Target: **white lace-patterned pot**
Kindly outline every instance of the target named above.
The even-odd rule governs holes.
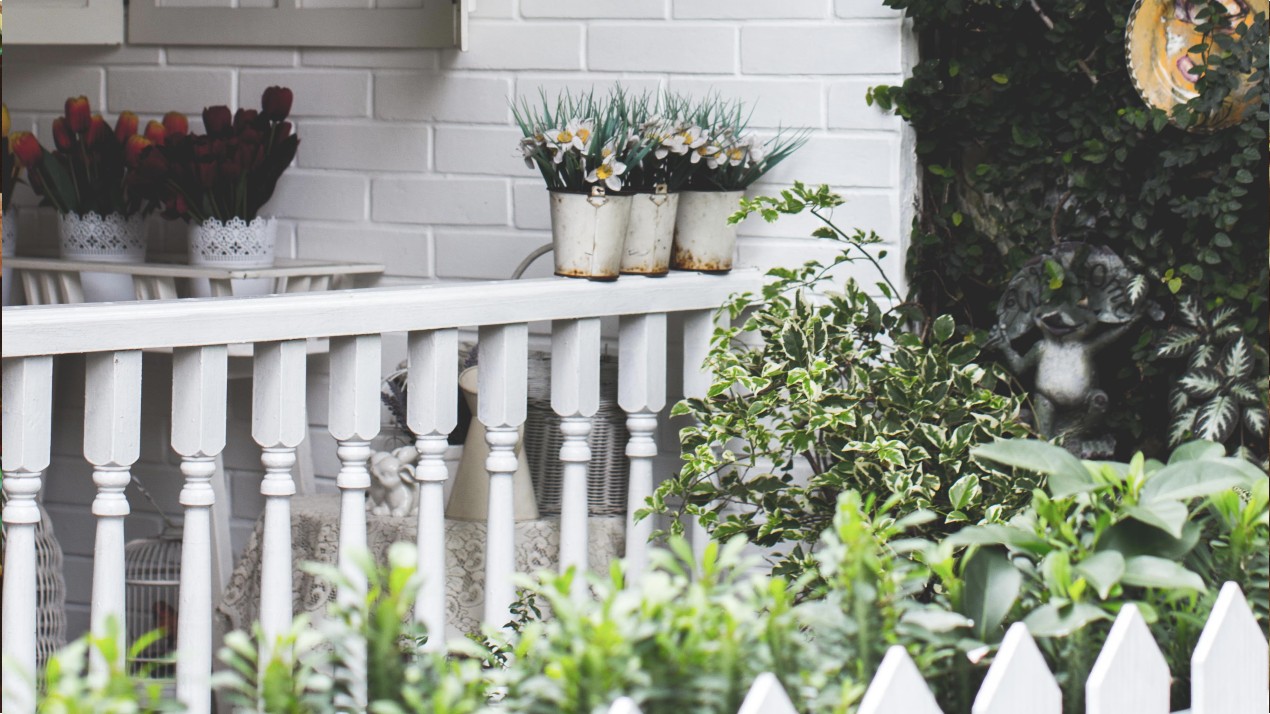
[[[258,217],[249,222],[241,218],[235,217],[223,222],[213,217],[189,226],[189,264],[197,266],[208,266],[230,268],[261,268],[273,266],[278,225],[275,218]]]
[[[91,211],[82,216],[74,212],[59,215],[60,253],[63,258],[88,261],[126,263],[144,263],[146,248],[146,240],[143,217],[137,214],[128,218],[116,212],[103,216]]]
[[[728,223],[728,217],[739,208],[739,200],[744,195],[742,191],[685,191],[680,194],[680,199],[676,214],[671,264],[674,269],[707,272],[727,272],[732,269],[736,243],[737,225]]]

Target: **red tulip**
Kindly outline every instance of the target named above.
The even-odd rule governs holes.
[[[139,121],[138,116],[134,113],[130,111],[123,111],[119,117],[115,129],[116,138],[121,144],[125,144],[130,137],[137,134]]]
[[[151,120],[146,124],[144,135],[151,143],[161,146],[165,143],[166,137],[166,130],[163,124],[155,120]]]
[[[216,135],[224,133],[230,128],[232,120],[232,115],[228,107],[221,105],[203,109],[203,117],[205,129],[209,135]]]
[[[53,120],[52,128],[55,148],[63,152],[67,152],[71,150],[75,143],[75,139],[68,127],[65,119],[60,117]]]
[[[293,92],[289,88],[273,86],[266,89],[262,95],[261,102],[263,114],[269,121],[278,122],[285,120],[288,116],[291,110],[293,102]]]
[[[10,144],[14,154],[22,165],[28,169],[38,166],[42,159],[44,150],[34,135],[29,132],[21,131],[12,133],[10,137]]]
[[[142,155],[145,151],[154,145],[152,141],[144,136],[134,134],[127,141],[125,145],[125,159],[130,166],[135,166],[139,165]]]
[[[284,121],[277,125],[277,126],[274,136],[275,143],[279,143],[291,135],[292,127],[292,123]]]
[[[189,130],[188,118],[182,113],[174,111],[170,111],[163,116],[162,124],[168,136],[188,134]]]
[[[212,188],[217,177],[216,164],[211,162],[198,163],[198,176],[200,184],[207,189]]]
[[[259,114],[258,110],[239,108],[234,116],[233,127],[235,132],[240,133],[247,129],[257,120]]]
[[[85,133],[88,129],[91,121],[91,110],[88,99],[84,96],[80,96],[67,99],[65,103],[65,117],[71,131],[77,134]]]
[[[100,114],[94,114],[91,119],[89,127],[85,135],[85,144],[90,147],[96,146],[100,142],[111,136],[111,130]]]

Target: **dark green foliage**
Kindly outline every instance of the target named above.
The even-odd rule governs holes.
[[[904,116],[915,129],[924,192],[908,258],[912,295],[931,314],[949,314],[979,330],[994,325],[996,300],[1022,262],[1060,240],[1084,240],[1109,246],[1148,279],[1148,298],[1160,302],[1169,314],[1163,322],[1143,324],[1122,348],[1104,353],[1103,385],[1112,399],[1112,424],[1125,455],[1139,448],[1158,455],[1168,442],[1168,395],[1184,364],[1158,361],[1157,347],[1169,326],[1180,323],[1178,297],[1190,296],[1205,310],[1228,307],[1253,344],[1267,343],[1267,111],[1267,19],[1261,14],[1241,36],[1213,35],[1199,97],[1170,117],[1146,107],[1132,86],[1125,64],[1124,30],[1132,2],[1092,3],[1080,0],[886,0],[913,20],[922,59],[901,87],[874,87],[869,99]],[[1195,115],[1216,108],[1251,70],[1254,107],[1237,126],[1212,133],[1188,133],[1176,125],[1193,125]],[[1265,438],[1240,443],[1237,433],[1228,444],[1249,446],[1264,456]],[[1265,384],[1264,364],[1257,377]]]

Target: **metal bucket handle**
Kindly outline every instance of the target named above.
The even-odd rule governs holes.
[[[605,205],[608,201],[606,196],[604,186],[596,185],[591,188],[590,194],[587,200],[594,208],[599,208]]]
[[[667,185],[663,183],[654,185],[654,192],[648,196],[648,199],[655,205],[659,207],[665,204],[669,198]]]

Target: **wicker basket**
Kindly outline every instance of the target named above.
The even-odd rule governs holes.
[[[592,428],[588,441],[592,454],[588,469],[588,496],[589,514],[593,516],[626,515],[629,463],[625,455],[625,449],[629,436],[625,426],[625,414],[617,404],[617,364],[614,358],[606,356],[601,359],[601,377],[599,408],[592,420]],[[550,401],[550,354],[534,351],[529,358],[529,382],[524,451],[534,485],[537,503],[541,516],[560,515],[563,475],[563,463],[558,459],[563,437],[560,431],[561,417],[552,409]]]

